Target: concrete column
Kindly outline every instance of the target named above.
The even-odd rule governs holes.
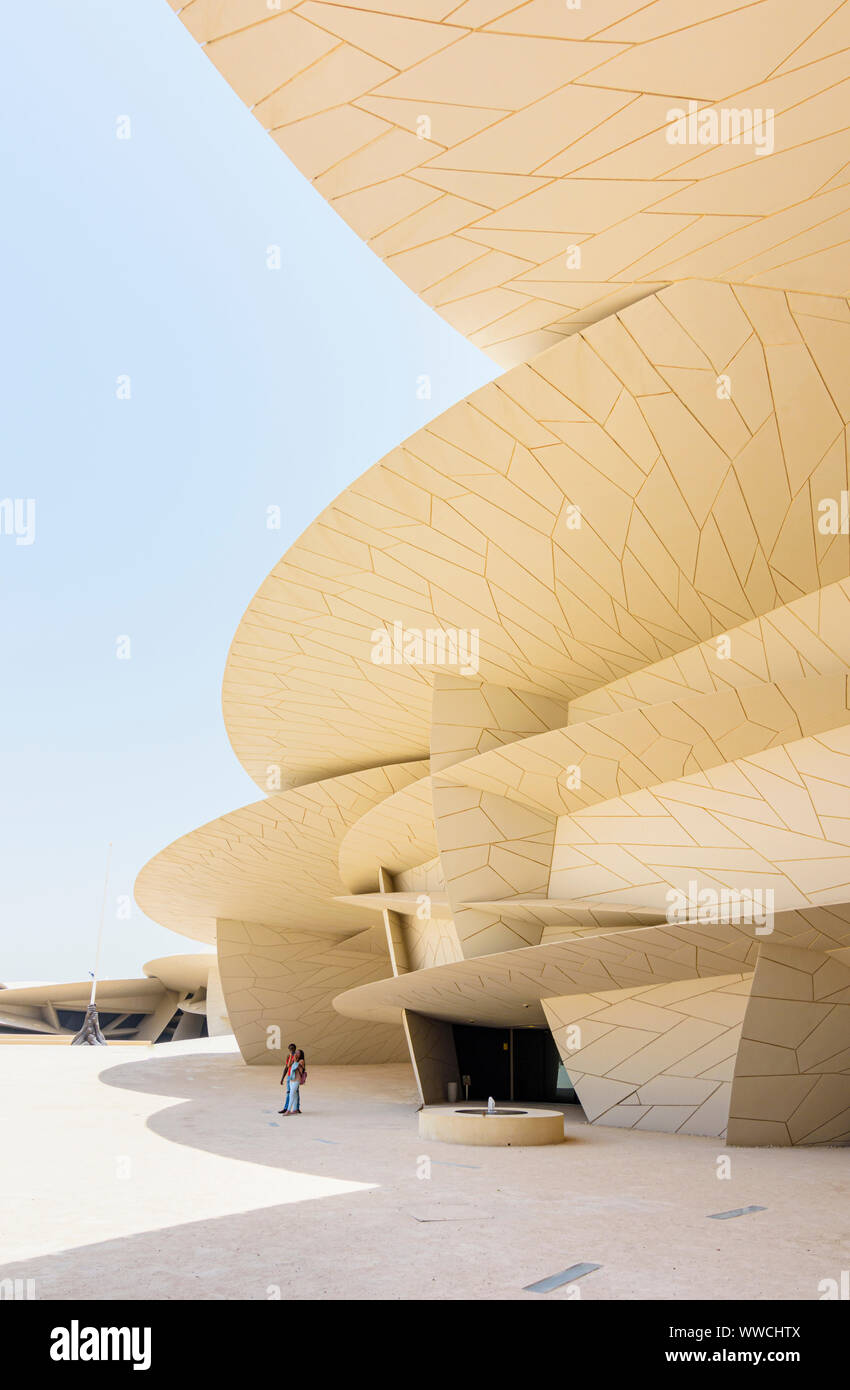
[[[145,1019],[139,1029],[137,1038],[155,1043],[170,1022],[177,1009],[179,1001],[178,992],[166,990],[152,1014]]]
[[[171,1040],[176,1041],[199,1037],[203,1031],[204,1015],[185,1011],[181,1015]]]
[[[382,912],[389,954],[394,976],[410,972],[410,967],[403,925],[398,914],[386,909]],[[391,875],[380,865],[378,871],[378,884],[380,893],[390,893],[394,891],[394,885]]]
[[[206,990],[206,1007],[207,1029],[210,1037],[228,1035],[232,1034],[232,1028],[228,1017],[224,995],[222,988],[220,972],[217,966],[212,966],[209,971]]]
[[[460,1096],[460,1075],[451,1023],[430,1018],[408,1010],[402,1010],[403,1025],[421,1101],[425,1105],[448,1101],[447,1086],[450,1081],[457,1082]]]

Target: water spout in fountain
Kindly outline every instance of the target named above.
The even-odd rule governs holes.
[[[490,1115],[495,1114],[495,1103],[494,1099],[491,1095],[488,1099],[487,1114]]]

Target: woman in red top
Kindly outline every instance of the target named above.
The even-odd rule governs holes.
[[[297,1049],[295,1044],[289,1044],[285,1065],[280,1085],[286,1085],[285,1101],[283,1109],[278,1112],[280,1115],[286,1113],[289,1101],[290,1093],[290,1074],[293,1062]]]
[[[303,1050],[298,1049],[294,1055],[290,1069],[289,1082],[289,1096],[285,1113],[289,1115],[301,1113],[300,1104],[300,1087],[306,1079],[306,1068]]]

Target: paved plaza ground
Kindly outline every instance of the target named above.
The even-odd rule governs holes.
[[[16,1044],[0,1046],[0,1105],[4,1119],[0,1183],[0,1279],[31,1279],[36,1298],[268,1299],[292,1289],[304,1299],[569,1299],[569,1288],[537,1296],[523,1287],[579,1262],[602,1266],[578,1284],[582,1299],[818,1299],[820,1282],[850,1267],[850,1216],[846,1196],[850,1152],[843,1149],[724,1149],[716,1140],[589,1127],[577,1107],[565,1107],[566,1144],[540,1149],[470,1148],[420,1141],[413,1075],[408,1066],[310,1067],[302,1117],[283,1120],[276,1068],[246,1068],[230,1038],[145,1047],[117,1045],[96,1049]],[[726,1221],[708,1219],[714,1213],[754,1204],[766,1210]],[[731,1178],[718,1179],[718,1155],[731,1158]]]

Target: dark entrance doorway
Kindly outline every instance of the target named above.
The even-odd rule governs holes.
[[[576,1103],[577,1097],[548,1028],[490,1028],[457,1024],[452,1027],[461,1078],[469,1076],[469,1100],[485,1100],[492,1095],[496,1101],[559,1101],[563,1103]]]
[[[510,1030],[461,1025],[454,1025],[453,1030],[459,1070],[461,1078],[470,1077],[468,1099],[485,1100],[491,1095],[497,1100],[509,1100],[511,1092]],[[464,1084],[463,1099],[467,1098]]]

